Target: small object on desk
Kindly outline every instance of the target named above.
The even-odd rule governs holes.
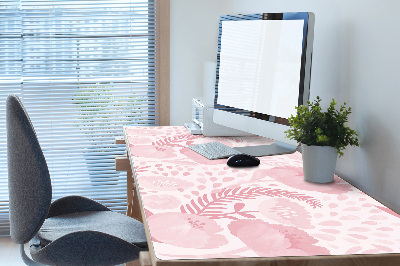
[[[194,145],[187,146],[194,151],[210,160],[226,158],[236,154],[242,154],[242,153],[230,147],[218,142],[211,142],[207,143]]]
[[[192,121],[193,122],[188,123],[184,123],[184,125],[187,129],[192,135],[201,135],[202,133],[201,127],[199,125]]]
[[[235,167],[242,167],[257,166],[260,164],[260,160],[257,158],[250,155],[244,154],[237,154],[239,155],[234,155],[228,158],[227,163],[228,166]]]

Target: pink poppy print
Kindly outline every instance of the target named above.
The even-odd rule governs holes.
[[[211,138],[191,135],[184,127],[126,127],[125,132],[130,158],[134,163],[135,176],[144,210],[144,224],[149,230],[151,237],[150,246],[159,260],[224,258],[239,259],[243,257],[268,257],[330,255],[392,253],[400,253],[400,215],[386,207],[340,178],[336,176],[332,184],[316,184],[304,181],[301,154],[297,152],[287,155],[260,157],[260,166],[252,168],[233,168],[226,165],[226,159],[209,160],[189,149],[188,145],[219,141],[231,147],[268,144],[273,142],[265,138],[255,137],[215,137]]]
[[[334,182],[326,184],[320,184],[308,182],[304,181],[303,171],[302,167],[286,166],[288,167],[277,167],[272,169],[264,170],[264,175],[269,176],[278,181],[284,184],[298,189],[315,191],[330,194],[343,194],[347,192],[351,191],[351,185],[342,181],[336,175],[334,178]],[[259,171],[258,175],[262,174]]]
[[[258,207],[260,213],[264,215],[266,218],[271,219],[279,223],[287,225],[291,225],[299,228],[306,229],[311,229],[315,227],[311,223],[311,215],[307,212],[305,208],[299,204],[288,199],[282,198],[277,198],[273,199],[268,199],[260,203]]]
[[[154,136],[160,136],[165,135],[165,132],[164,132],[162,127],[126,127],[125,129],[125,133],[130,136]]]
[[[195,184],[192,182],[177,178],[166,176],[151,176],[141,181],[142,186],[152,190],[159,191],[175,191],[179,190],[183,191],[184,190],[193,187]]]
[[[173,209],[179,206],[181,202],[182,201],[178,198],[172,195],[150,195],[144,197],[144,201],[146,201],[146,206],[153,209],[163,210],[166,209]]]
[[[193,144],[193,140],[197,138],[196,137],[192,135],[185,134],[181,134],[179,135],[175,135],[164,137],[163,137],[153,140],[152,145],[157,146],[172,146],[185,147]]]
[[[162,146],[142,145],[131,145],[130,147],[130,151],[133,156],[138,156],[146,158],[150,158],[155,160],[160,159],[166,159],[173,158],[177,156],[177,152],[174,148],[166,146]]]
[[[259,256],[263,257],[286,256],[300,256],[323,255],[329,255],[330,253],[326,248],[315,245],[318,241],[304,231],[291,226],[286,226],[278,224],[271,224],[259,219],[252,220],[240,220],[231,222],[228,227],[232,235],[237,237],[251,249],[256,252]]]
[[[154,214],[148,218],[148,223],[151,230],[151,236],[158,241],[179,247],[205,249],[210,249],[219,247],[227,244],[228,242],[226,238],[220,233],[224,230],[213,220],[205,217],[189,214],[177,213],[172,212],[168,213]]]

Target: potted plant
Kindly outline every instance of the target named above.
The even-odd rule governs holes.
[[[118,185],[118,178],[104,179],[100,181],[104,171],[109,171],[107,165],[103,162],[113,160],[116,152],[122,155],[125,153],[125,147],[121,146],[117,146],[114,142],[114,138],[116,134],[114,127],[122,122],[128,123],[132,114],[133,107],[125,104],[124,101],[131,101],[132,96],[120,96],[112,83],[106,84],[97,83],[90,85],[84,84],[80,85],[72,99],[77,108],[79,119],[76,124],[88,139],[88,144],[84,147],[86,151],[83,152],[89,175],[93,185]],[[99,136],[99,132],[103,132],[104,136]],[[114,175],[119,175],[116,171]]]
[[[333,98],[326,112],[322,111],[320,104],[321,100],[318,96],[314,102],[308,101],[308,106],[302,106],[296,107],[297,115],[289,117],[290,129],[285,132],[287,137],[298,141],[302,146],[303,166],[304,176],[305,180],[313,182],[322,183],[332,182],[336,165],[337,157],[343,156],[343,151],[348,145],[359,146],[357,133],[345,125],[348,121],[348,116],[351,112],[351,108],[346,106],[346,102],[341,106],[339,110],[335,110],[336,103]]]

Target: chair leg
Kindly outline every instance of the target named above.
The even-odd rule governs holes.
[[[24,247],[24,244],[21,244],[20,247],[20,253],[23,261],[26,265],[35,266],[45,266],[45,264],[42,264],[34,261],[26,255]]]

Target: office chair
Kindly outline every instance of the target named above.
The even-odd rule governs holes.
[[[144,227],[142,223],[134,219],[112,211],[106,207],[90,199],[78,196],[68,196],[57,200],[51,203],[52,195],[52,187],[48,168],[34,129],[27,113],[18,97],[10,94],[6,103],[8,173],[9,191],[10,233],[13,241],[20,245],[21,254],[22,258],[27,265],[114,265],[137,259],[140,251],[147,250],[147,244]],[[23,245],[29,241],[31,254],[33,261],[25,254]]]

